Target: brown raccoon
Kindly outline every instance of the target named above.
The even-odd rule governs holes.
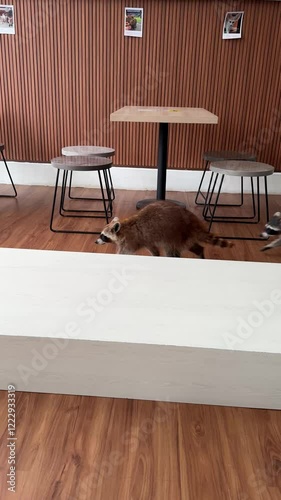
[[[159,201],[147,206],[134,215],[121,221],[116,217],[104,228],[95,244],[115,243],[117,246],[117,253],[122,254],[132,254],[144,247],[153,255],[160,256],[160,249],[164,250],[166,256],[173,257],[180,257],[183,250],[189,250],[201,258],[204,258],[204,247],[201,245],[205,243],[222,247],[232,247],[232,243],[222,239],[208,232],[203,223],[192,213],[186,209],[172,202],[166,201]]]

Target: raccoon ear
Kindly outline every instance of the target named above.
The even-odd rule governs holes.
[[[121,226],[120,222],[117,222],[115,223],[113,228],[115,233],[119,232],[119,231],[121,227]]]

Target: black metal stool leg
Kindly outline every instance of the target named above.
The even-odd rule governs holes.
[[[219,215],[215,217],[213,215],[213,222],[230,223],[241,223],[245,220],[252,220],[256,218],[256,210],[255,197],[254,188],[253,177],[251,177],[251,190],[252,200],[253,214],[249,216],[234,216],[230,215],[222,216],[224,215]],[[217,203],[217,207],[239,207],[243,205],[244,201],[244,193],[243,196],[243,201],[241,196],[242,204],[225,204]],[[206,221],[210,221],[210,217],[207,213],[207,211],[203,212],[204,217]],[[210,207],[215,206],[210,202],[208,203],[209,211],[211,215]],[[253,222],[246,222],[249,224],[258,224],[258,220]],[[212,191],[211,197],[212,199],[214,189]],[[241,190],[243,187],[241,183]]]
[[[267,178],[268,177],[264,176],[265,195],[266,211],[266,220],[268,223],[269,219],[269,208],[268,195],[267,182]]]
[[[258,209],[258,216],[257,223],[261,222],[260,221],[260,186],[259,177],[257,177],[257,193]]]
[[[204,178],[207,171],[209,162],[207,161],[202,175],[198,190],[195,199],[195,204],[198,205],[202,206],[206,206],[205,202],[198,202],[198,198],[200,194],[205,201],[207,195],[203,195],[201,191],[201,187],[203,183]],[[240,182],[241,186],[240,195],[240,202],[237,204],[219,204],[216,206],[227,207],[239,207],[243,206],[244,200],[244,184],[243,177],[241,177],[241,181]],[[208,206],[213,206],[213,205],[209,203]]]
[[[54,232],[56,232],[56,230],[54,230],[53,225],[54,212],[56,203],[57,192],[59,179],[60,174],[60,170],[58,168],[57,172],[56,181],[55,185],[53,201],[52,208],[50,223],[50,230]]]
[[[110,168],[108,171],[110,182],[112,197],[112,201],[116,200],[115,199],[115,192],[112,179]]]
[[[88,234],[95,235],[100,234],[100,231],[82,231],[70,230],[62,229],[64,230],[55,229],[53,225],[55,206],[56,206],[57,196],[58,187],[60,174],[60,170],[58,168],[56,179],[54,193],[50,223],[50,229],[51,231],[56,233],[71,234]],[[63,173],[63,177],[61,190],[60,205],[60,213],[62,209],[63,211],[63,206],[65,198],[67,178],[67,173],[65,170]]]
[[[0,197],[17,197],[17,191],[16,189],[11,175],[7,164],[6,159],[2,150],[1,149],[1,153],[2,159],[3,161],[7,172],[13,189],[14,193],[13,195],[0,195]]]
[[[254,186],[253,177],[251,177],[251,192],[252,196],[253,212],[253,218],[257,217],[256,216],[256,206],[255,199]]]
[[[217,203],[212,203],[212,200],[214,195],[215,189],[219,174],[217,173],[215,177],[214,183],[212,189],[210,197],[208,204],[209,210],[209,212],[212,216],[212,212],[210,208],[210,207],[214,207],[216,205],[217,208]],[[208,218],[207,215],[206,218]]]
[[[241,177],[241,193],[240,202],[240,206],[243,206],[244,200],[244,184],[243,177]]]
[[[73,198],[71,194],[72,182],[72,177],[73,173],[71,170],[70,175],[69,185],[68,192],[68,196],[70,199],[74,199]]]
[[[206,193],[204,206],[202,215],[205,219],[207,217],[208,209],[209,211],[210,194],[212,183],[212,181],[214,174],[212,171],[210,179],[208,186],[207,192]]]
[[[104,208],[105,216],[107,224],[109,221],[108,213],[107,211],[106,202],[105,198],[104,193],[102,182],[101,176],[99,171],[98,170],[99,182],[100,180],[100,185],[102,196]]]
[[[112,189],[112,185],[110,181],[110,170],[104,170],[103,172],[105,184],[106,185],[107,199],[112,203],[114,199],[114,195]]]
[[[112,217],[113,208],[113,204],[111,188],[110,184],[109,175],[109,171],[105,170],[104,172],[105,176],[105,187],[107,195],[108,200],[108,211],[109,217]]]
[[[213,222],[214,216],[215,218],[215,214],[218,204],[218,202],[222,186],[224,179],[225,176],[223,174],[222,176],[217,194],[215,201],[215,203],[212,211],[209,210],[211,214],[211,217],[209,225],[209,232],[210,232]],[[213,190],[214,191],[216,183],[217,183],[218,175],[217,173],[214,185]]]
[[[102,198],[84,197],[77,197],[73,196],[71,192],[72,188],[72,183],[73,171],[70,172],[70,177],[68,189],[68,197],[73,200],[79,200],[98,201],[102,201]],[[108,171],[110,190],[106,190],[107,192],[108,199],[105,200],[113,202],[115,198],[115,193],[112,179],[110,169]],[[109,181],[105,178],[106,176],[107,178],[107,170],[104,170],[103,175],[104,173],[105,184],[107,182]]]
[[[98,209],[94,210],[86,209],[80,209],[66,208],[65,206],[66,192],[68,191],[67,187],[68,173],[71,176],[72,171],[67,171],[65,170],[63,175],[62,188],[62,193],[60,207],[60,214],[62,217],[83,218],[101,218],[103,217],[102,213],[105,213],[105,209]],[[106,184],[106,192],[108,197],[106,198],[104,194],[103,184],[101,184],[101,179],[100,174],[99,178],[102,196],[101,198],[83,197],[71,197],[71,200],[96,201],[104,202],[108,203],[106,210],[108,216],[111,217],[112,215],[112,204],[110,199],[109,190]],[[89,213],[94,214],[100,214],[98,215],[85,215]],[[98,174],[100,173],[97,171]]]
[[[205,175],[208,169],[209,161],[206,161],[204,169],[197,192],[195,199],[195,204],[198,205],[205,205],[205,203],[203,202],[198,202],[198,198],[200,194],[201,195],[205,201],[205,196],[207,195],[204,196],[201,191],[201,187],[203,183]]]
[[[113,208],[112,206],[111,189],[107,172],[107,170],[104,170],[104,175],[105,187],[107,195],[107,199],[106,200],[108,203],[108,213],[110,217],[112,216],[112,212]]]
[[[62,213],[67,211],[64,207],[65,197],[67,182],[68,175],[68,171],[64,171],[63,174],[62,184],[61,191],[60,209],[60,215],[64,217],[65,215]]]

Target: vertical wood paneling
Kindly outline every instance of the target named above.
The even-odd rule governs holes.
[[[170,125],[169,164],[171,168],[185,169],[202,167],[202,151],[209,149],[244,149],[256,152],[260,160],[270,162],[281,171],[280,51],[281,41],[281,6],[279,2],[245,1],[235,2],[234,10],[244,10],[243,38],[239,40],[221,40],[223,19],[231,4],[205,0],[155,0],[131,1],[129,6],[144,7],[144,24],[143,39],[124,37],[123,31],[125,0],[14,0],[16,20],[16,36],[0,35],[1,78],[0,93],[0,136],[6,145],[8,158],[20,161],[45,162],[59,154],[62,146],[74,144],[97,144],[116,147],[116,164],[123,165],[156,166],[157,159],[158,126],[154,124],[134,124],[110,123],[109,118],[111,112],[125,105],[191,106],[205,107],[219,116],[219,126]]]

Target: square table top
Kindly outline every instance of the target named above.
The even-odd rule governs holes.
[[[163,123],[179,123],[202,124],[218,124],[218,117],[212,113],[203,108],[183,107],[159,107],[153,106],[149,107],[141,106],[126,106],[110,114],[110,121],[129,122],[140,122]]]

